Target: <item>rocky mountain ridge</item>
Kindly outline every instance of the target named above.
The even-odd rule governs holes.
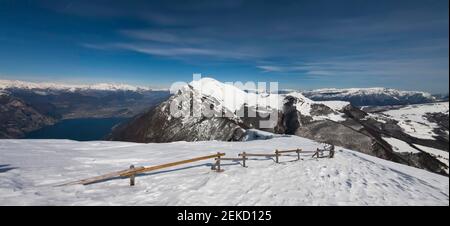
[[[279,134],[295,135],[312,139],[321,142],[338,145],[378,157],[424,169],[441,174],[448,175],[448,136],[445,144],[446,138],[438,135],[428,138],[411,136],[401,127],[395,119],[380,121],[376,119],[377,115],[372,115],[353,106],[347,102],[337,101],[313,101],[298,93],[279,94],[255,93],[248,93],[212,79],[204,78],[199,81],[195,81],[182,88],[168,100],[151,110],[116,128],[109,137],[110,140],[128,141],[149,143],[154,142],[189,141],[209,140],[238,141],[242,140],[250,129],[258,129]],[[409,150],[395,150],[396,145],[386,141],[387,138],[394,138],[411,145],[422,145],[424,150],[414,153]],[[199,111],[210,108],[214,112],[213,117],[192,117]],[[180,117],[174,117],[169,110],[174,106],[189,113]],[[266,117],[262,117],[260,113],[271,113],[277,117],[271,120]],[[439,157],[447,152],[447,164]],[[438,150],[440,154],[429,152],[430,148]],[[269,127],[260,125],[265,121],[269,123]],[[256,103],[267,103],[261,108]],[[226,114],[232,116],[227,118],[219,117]]]

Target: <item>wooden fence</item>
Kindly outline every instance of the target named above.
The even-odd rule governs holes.
[[[157,170],[174,166],[194,162],[218,157],[226,155],[224,153],[217,153],[217,154],[205,156],[174,162],[164,164],[155,166],[145,167],[138,167],[136,168],[131,164],[130,169],[119,171],[114,172],[98,176],[68,183],[61,185],[72,185],[79,184],[86,185],[106,180],[118,177],[130,177],[130,185],[133,186],[134,182],[135,175],[140,174],[146,172]]]
[[[132,164],[129,169],[114,172],[98,176],[76,181],[63,184],[58,186],[72,185],[79,184],[86,185],[120,177],[128,177],[130,180],[130,186],[134,186],[135,182],[135,176],[143,173],[171,167],[184,164],[210,159],[214,159],[215,163],[212,165],[211,169],[217,172],[223,172],[223,169],[221,169],[221,161],[242,161],[242,166],[247,168],[246,162],[250,159],[247,157],[275,157],[275,162],[279,164],[279,158],[282,156],[286,156],[287,153],[297,153],[297,160],[301,160],[300,155],[302,153],[313,153],[312,157],[321,158],[327,157],[332,158],[334,157],[334,146],[330,146],[332,148],[318,149],[315,151],[302,151],[302,149],[286,150],[277,150],[273,153],[249,153],[243,152],[239,154],[237,158],[225,158],[225,153],[218,152],[212,155],[203,156],[185,160],[168,163],[160,165],[144,167],[136,167]],[[329,155],[324,157],[323,153],[324,151],[328,151]]]

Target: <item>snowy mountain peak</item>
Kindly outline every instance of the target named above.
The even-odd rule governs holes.
[[[148,90],[148,88],[142,87],[138,87],[126,84],[120,84],[102,83],[98,83],[100,84],[89,85],[87,89],[100,90],[110,90],[115,91],[120,90],[133,91],[144,90]]]
[[[211,97],[215,99],[228,110],[232,112],[239,111],[243,106],[252,107],[260,109],[269,109],[282,111],[289,98],[292,97],[296,99],[297,110],[304,115],[311,116],[310,112],[313,104],[324,105],[330,108],[335,114],[351,103],[343,101],[314,101],[304,96],[302,93],[298,92],[283,93],[279,94],[270,89],[270,92],[263,91],[257,84],[247,83],[223,83],[212,78],[203,78],[198,80],[192,81],[189,85],[182,88],[181,91],[188,91],[192,89],[204,96]],[[254,92],[248,92],[245,90],[259,90]]]
[[[233,85],[225,83],[219,82],[219,81],[212,78],[201,78],[203,79],[192,81],[189,85],[194,89],[205,95],[212,95],[216,97],[218,97],[218,95],[226,95],[224,92],[234,93],[238,95],[245,95],[243,90]]]
[[[42,83],[28,82],[16,80],[0,80],[0,89],[16,88],[21,89],[68,89],[72,86],[65,85],[63,84],[47,83]]]

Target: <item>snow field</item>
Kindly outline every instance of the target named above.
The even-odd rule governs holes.
[[[280,165],[270,159],[253,157],[247,162],[248,168],[244,168],[238,163],[226,161],[222,167],[226,171],[219,173],[210,170],[212,159],[136,176],[136,186],[130,187],[126,178],[113,180],[85,186],[79,185],[55,187],[55,185],[128,168],[132,163],[136,166],[151,166],[225,151],[227,157],[236,157],[238,153],[245,151],[249,153],[272,153],[276,149],[282,150],[300,148],[306,151],[312,151],[323,145],[307,139],[293,136],[284,136],[265,140],[258,140],[243,142],[222,142],[216,141],[194,142],[179,142],[159,144],[142,144],[119,142],[78,142],[63,140],[0,140],[0,205],[448,205],[449,181],[447,177],[380,159],[357,152],[336,147],[335,158],[312,159],[309,154],[302,155],[303,160],[296,162],[296,154],[280,157]]]

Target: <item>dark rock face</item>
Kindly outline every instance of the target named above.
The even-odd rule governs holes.
[[[6,95],[0,95],[0,138],[20,138],[24,137],[26,133],[40,128],[55,123],[56,120],[52,118],[42,114],[31,106],[27,104],[20,99]]]
[[[287,96],[285,99],[285,102],[283,107],[282,118],[283,127],[285,128],[284,131],[285,134],[294,135],[299,127],[300,127],[300,114],[295,105],[298,103],[298,99],[295,98],[291,96]]]
[[[434,129],[434,132],[440,136],[436,138],[440,140],[448,145],[449,141],[449,133],[448,135],[449,127],[449,114],[441,113],[428,113],[424,116],[428,119],[428,121],[436,123],[439,127]],[[447,149],[448,151],[448,147],[447,145]]]
[[[332,114],[333,112],[333,110],[327,106],[322,104],[312,104],[311,107],[310,113],[312,116],[316,116]]]
[[[226,141],[238,141],[243,139],[246,126],[238,118],[232,119],[224,117],[191,117],[195,111],[202,109],[192,109],[191,98],[193,90],[188,90],[172,97],[168,100],[144,114],[136,117],[128,123],[121,125],[112,132],[108,139],[120,141],[145,142],[143,143],[154,142],[159,143],[163,142],[184,141],[219,140]],[[212,108],[215,115],[225,114],[224,110],[217,107],[217,101],[209,98],[201,98],[201,108]],[[189,111],[189,115],[176,118],[171,114],[170,109],[171,103],[180,100],[180,106]]]
[[[373,152],[373,146],[372,148],[373,141],[370,137],[364,134],[339,123],[331,121],[317,121],[305,124],[296,131],[296,135],[307,138],[315,140],[319,142],[327,143],[332,144],[359,151],[364,153],[369,154]]]

